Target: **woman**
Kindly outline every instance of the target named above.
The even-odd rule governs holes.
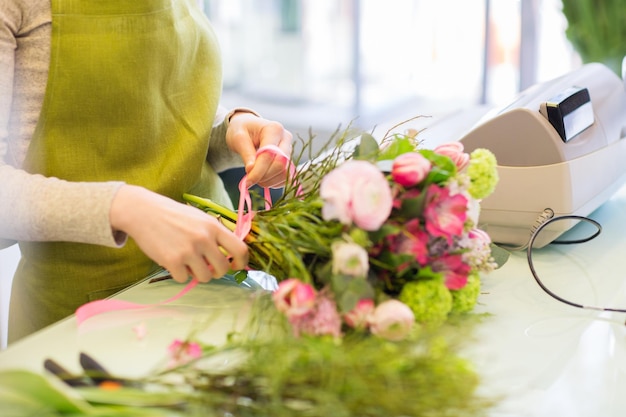
[[[208,22],[192,0],[7,0],[0,5],[0,237],[6,246],[18,240],[22,256],[13,283],[9,321],[9,342],[14,341],[68,315],[85,302],[107,296],[143,278],[158,265],[168,269],[175,280],[183,283],[191,276],[203,282],[220,277],[230,269],[242,269],[247,261],[247,248],[243,242],[206,214],[181,202],[182,194],[188,191],[229,205],[228,197],[216,172],[238,164],[244,164],[250,184],[277,187],[284,183],[284,167],[267,154],[256,157],[256,149],[274,143],[289,154],[292,136],[280,124],[263,119],[245,108],[227,112],[219,106],[221,70],[217,42]]]

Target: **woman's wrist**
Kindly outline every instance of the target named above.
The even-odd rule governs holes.
[[[120,186],[112,201],[110,212],[110,223],[114,234],[121,232],[126,234],[129,233],[129,229],[133,222],[133,215],[142,194],[148,191],[142,187],[126,184]]]
[[[237,108],[233,109],[227,113],[225,120],[227,124],[227,125],[231,122],[232,118],[238,115],[245,114],[251,114],[257,117],[261,117],[257,112],[251,109],[240,107],[242,108]]]

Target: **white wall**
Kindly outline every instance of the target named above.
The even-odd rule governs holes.
[[[7,344],[7,335],[8,325],[7,327],[8,315],[9,299],[11,288],[12,279],[20,256],[19,248],[16,244],[6,249],[0,251],[0,349],[4,349]]]

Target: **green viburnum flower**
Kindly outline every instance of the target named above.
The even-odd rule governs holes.
[[[445,321],[452,308],[452,295],[441,280],[437,279],[428,279],[426,280],[414,281],[405,284],[400,293],[398,299],[410,307],[414,314],[417,322],[429,325],[440,325]]]
[[[468,277],[467,284],[462,288],[458,290],[451,290],[452,300],[452,313],[465,313],[473,310],[476,304],[480,291],[480,278],[478,274],[470,274]]]
[[[473,151],[470,155],[470,161],[467,169],[467,173],[470,178],[469,192],[471,196],[479,200],[485,198],[493,192],[498,182],[499,178],[497,171],[497,162],[493,153],[486,149],[480,148]]]

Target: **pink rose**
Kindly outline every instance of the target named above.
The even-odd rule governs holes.
[[[304,283],[295,278],[291,278],[280,282],[276,291],[272,295],[273,300],[276,307],[280,312],[284,313],[289,317],[297,317],[305,315],[311,311],[315,307],[316,291],[312,286]]]
[[[469,163],[470,155],[464,152],[464,145],[460,142],[452,142],[440,145],[434,148],[433,152],[449,157],[454,162],[456,166],[458,171],[460,171],[466,167]]]
[[[387,219],[391,211],[393,202],[391,189],[383,173],[374,165],[366,161],[350,160],[327,174],[322,180],[320,186],[320,195],[324,202],[322,210],[322,215],[325,220],[338,219],[341,223],[349,225],[353,223],[364,230],[371,231],[378,230]]]
[[[400,185],[406,187],[411,187],[416,185],[422,181],[427,175],[431,168],[431,162],[418,152],[409,152],[399,156],[393,161],[391,174],[394,181]]]
[[[361,299],[352,310],[344,315],[344,320],[347,325],[353,328],[364,328],[368,325],[369,319],[375,308],[375,302],[371,299]]]
[[[370,330],[373,334],[386,339],[394,341],[404,340],[410,334],[415,322],[415,317],[413,311],[405,304],[395,299],[391,299],[383,302],[376,307],[369,320]]]

